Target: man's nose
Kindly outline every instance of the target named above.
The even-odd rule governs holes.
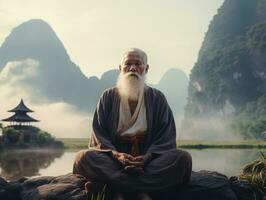
[[[134,64],[130,65],[130,66],[129,70],[132,71],[136,71],[136,66],[137,65]]]

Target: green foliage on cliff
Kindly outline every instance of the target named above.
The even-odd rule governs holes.
[[[262,134],[266,129],[266,95],[264,95],[252,102],[247,103],[246,105],[236,116],[234,123],[232,123],[232,127],[235,132],[240,133],[246,138],[262,138]]]
[[[259,110],[261,105],[261,100],[266,92],[266,16],[266,0],[226,0],[213,19],[210,25],[201,48],[198,59],[191,73],[188,94],[188,102],[185,109],[186,116],[191,117],[197,117],[214,115],[218,113],[225,113],[227,103],[231,105],[235,108],[231,111],[236,117],[236,124],[232,125],[235,131],[247,137],[259,137],[259,132],[266,128],[264,125],[265,120],[264,116],[258,115],[249,111],[249,107],[253,105]]]
[[[251,27],[247,33],[247,41],[248,47],[250,51],[255,50],[261,50],[261,51],[265,50],[266,46],[266,21],[264,21],[259,23],[258,23]]]

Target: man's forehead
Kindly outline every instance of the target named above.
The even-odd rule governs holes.
[[[132,48],[130,49],[123,54],[120,64],[124,64],[125,62],[129,60],[133,60],[134,58],[134,60],[142,63],[143,64],[147,65],[147,57],[146,53],[142,50],[137,48]]]
[[[143,62],[144,62],[142,56],[140,55],[136,52],[132,52],[128,53],[124,55],[124,60],[123,58],[124,62],[127,60],[139,60]]]

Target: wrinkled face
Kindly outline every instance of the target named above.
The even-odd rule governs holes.
[[[146,62],[140,52],[134,51],[132,51],[125,54],[124,55],[122,59],[121,64],[119,67],[120,72],[117,83],[118,90],[121,97],[135,101],[138,101],[139,95],[144,92],[146,74],[148,70],[149,66],[146,63]]]
[[[141,76],[144,74],[142,73],[147,73],[148,69],[148,65],[145,65],[142,58],[139,54],[132,52],[126,55],[125,55],[124,59],[121,65],[120,67],[119,65],[120,72],[124,73],[122,74],[127,74],[127,72],[129,76],[135,76],[136,78],[140,78],[137,76]]]

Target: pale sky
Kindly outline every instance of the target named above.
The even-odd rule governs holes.
[[[15,0],[0,0],[0,45],[4,40],[13,28],[25,21],[36,18],[44,20],[50,24],[64,45],[73,62],[77,64],[87,77],[95,75],[100,77],[103,72],[118,67],[122,53],[127,49],[131,47],[137,47],[142,49],[147,52],[150,66],[150,70],[148,78],[149,82],[156,83],[169,68],[179,68],[189,74],[193,66],[197,59],[198,52],[211,19],[217,13],[217,9],[221,6],[223,0],[126,0]]]

